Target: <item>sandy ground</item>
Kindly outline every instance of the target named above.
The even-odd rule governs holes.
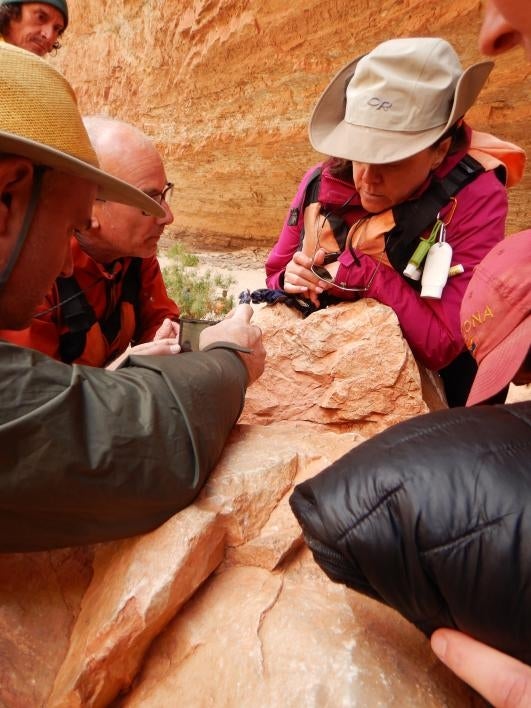
[[[220,274],[224,276],[230,276],[236,281],[229,289],[229,294],[233,295],[236,302],[240,293],[245,289],[254,290],[265,287],[265,277],[264,264],[270,249],[249,248],[235,251],[216,251],[194,252],[199,259],[199,271],[203,272],[208,270],[214,274]],[[162,268],[170,262],[163,250],[159,256],[159,261]]]

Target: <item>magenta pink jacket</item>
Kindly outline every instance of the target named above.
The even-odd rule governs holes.
[[[392,267],[380,267],[369,290],[365,295],[391,307],[396,313],[404,335],[417,359],[430,369],[436,371],[446,366],[465,348],[460,329],[460,306],[474,267],[504,236],[507,202],[506,190],[494,173],[490,171],[481,174],[457,194],[458,204],[447,230],[446,238],[453,250],[452,265],[461,264],[465,273],[449,278],[440,300],[425,299]],[[287,218],[277,242],[266,260],[266,282],[270,289],[282,288],[284,270],[298,248],[303,217],[300,213],[298,223],[290,227]],[[346,250],[339,257],[340,265],[335,281],[350,287],[363,286],[368,282],[375,267],[375,259],[358,251],[359,265],[355,263],[351,253]],[[342,205],[352,193],[354,186],[331,175],[325,166],[320,184],[319,201],[327,208]],[[368,213],[360,206],[359,199],[354,196],[351,209],[343,215],[349,225]],[[434,174],[438,177],[444,177],[466,153],[462,152],[448,157]],[[318,165],[314,165],[304,176],[290,208],[300,206],[307,183]],[[330,293],[342,299],[357,299],[358,294],[331,288]],[[428,180],[416,196],[428,187]]]

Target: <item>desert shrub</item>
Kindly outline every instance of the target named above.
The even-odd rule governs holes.
[[[163,276],[169,295],[180,306],[181,316],[202,319],[219,319],[229,312],[234,306],[234,297],[228,295],[228,288],[237,282],[231,275],[220,275],[214,274],[209,270],[200,273],[199,266],[199,258],[188,251],[183,244],[175,244],[168,252],[167,256],[171,261],[169,265],[163,268]]]

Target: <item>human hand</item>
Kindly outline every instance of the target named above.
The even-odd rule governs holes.
[[[179,323],[172,320],[168,318],[165,318],[162,324],[157,331],[154,336],[153,341],[157,341],[162,339],[173,338],[178,339],[179,335]]]
[[[314,305],[319,306],[319,295],[325,290],[330,288],[331,284],[319,279],[311,270],[312,264],[321,265],[324,263],[325,253],[324,249],[318,249],[313,258],[299,251],[294,254],[292,260],[287,264],[284,276],[284,289],[287,293],[294,294],[299,294],[309,298]]]
[[[172,355],[180,352],[180,346],[176,338],[171,337],[152,341],[129,347],[118,357],[106,367],[107,370],[112,371],[116,370],[130,355]]]
[[[228,314],[224,320],[203,330],[200,335],[200,351],[212,344],[219,342],[229,342],[250,349],[250,353],[236,352],[246,366],[249,379],[249,385],[259,378],[264,369],[266,355],[262,340],[262,333],[259,327],[250,323],[253,312],[252,306],[246,304],[240,304]]]
[[[531,705],[531,667],[476,640],[458,631],[447,629],[439,629],[431,636],[431,645],[434,652],[444,664],[479,693],[496,708],[526,708]]]

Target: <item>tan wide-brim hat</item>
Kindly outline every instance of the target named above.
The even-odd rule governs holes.
[[[70,175],[84,179],[98,186],[100,198],[137,207],[143,211],[158,217],[165,216],[164,208],[142,191],[101,170],[78,109],[74,91],[65,78],[45,61],[36,55],[4,42],[0,42],[0,153],[7,153],[26,157],[35,164],[49,167]]]
[[[322,94],[315,107],[309,123],[310,142],[316,150],[331,156],[372,164],[383,164],[407,158],[434,144],[474,103],[493,67],[493,62],[487,61],[475,64],[463,71],[459,59],[450,44],[441,38],[404,38],[386,41],[368,53],[353,60],[337,74]]]

